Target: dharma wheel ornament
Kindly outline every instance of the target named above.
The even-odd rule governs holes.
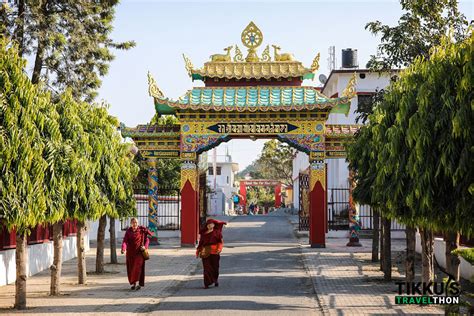
[[[241,35],[241,39],[244,46],[248,47],[248,54],[246,58],[246,62],[259,62],[260,60],[256,53],[256,48],[261,45],[263,39],[263,35],[260,29],[251,21],[248,26],[244,29]]]

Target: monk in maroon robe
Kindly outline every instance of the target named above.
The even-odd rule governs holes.
[[[223,242],[222,231],[223,225],[228,224],[225,222],[212,219],[208,219],[205,226],[200,231],[200,240],[196,251],[196,255],[202,258],[203,267],[204,285],[206,289],[213,284],[217,287],[219,286],[218,280],[219,274],[219,270],[220,254],[223,248]]]
[[[145,261],[142,252],[144,249],[148,249],[149,244],[149,240],[148,236],[152,235],[148,229],[142,226],[138,226],[138,222],[136,218],[131,218],[131,227],[128,228],[123,239],[121,254],[126,253],[126,263],[128,279],[132,290],[138,290],[144,286],[145,274]],[[139,285],[135,285],[138,281]]]

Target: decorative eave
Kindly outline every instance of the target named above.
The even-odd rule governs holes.
[[[325,137],[336,138],[352,138],[355,134],[361,127],[363,125],[352,124],[354,125],[348,125],[330,124],[326,124],[325,127],[326,127],[325,132]]]
[[[162,126],[146,124],[147,125],[139,125],[133,128],[123,126],[121,129],[121,133],[123,137],[128,137],[136,139],[153,137],[157,137],[157,136],[165,138],[170,137],[168,138],[173,138],[178,137],[179,139],[180,133],[180,125]]]
[[[204,88],[195,88],[189,91],[183,96],[179,100],[175,101],[169,99],[155,98],[155,105],[160,114],[165,114],[169,114],[171,109],[192,110],[235,111],[241,112],[248,111],[252,112],[261,111],[295,111],[321,109],[325,109],[329,110],[340,105],[344,105],[349,106],[349,99],[344,97],[342,98],[326,98],[318,91],[313,87],[263,87],[215,88],[208,87]],[[165,109],[165,113],[159,111]]]
[[[149,95],[153,97],[155,101],[155,107],[158,114],[163,115],[175,114],[176,109],[209,110],[220,111],[236,111],[240,112],[249,111],[253,112],[260,111],[294,111],[321,109],[328,109],[335,113],[343,113],[348,115],[350,108],[350,100],[356,96],[355,84],[356,85],[355,73],[350,80],[341,97],[337,98],[330,98],[320,93],[315,87],[303,86],[299,87],[271,86],[227,87],[195,87],[177,100],[173,100],[165,97],[163,93],[156,84],[154,78],[148,72]]]
[[[305,79],[311,79],[315,76],[312,70],[304,67],[301,62],[297,61],[278,62],[274,61],[270,61],[268,62],[254,62],[250,63],[244,62],[208,62],[200,69],[193,69],[186,67],[191,78],[196,79],[208,78],[231,79],[275,79],[301,77]]]

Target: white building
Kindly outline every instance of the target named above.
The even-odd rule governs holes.
[[[356,84],[357,97],[351,100],[351,104],[350,113],[346,116],[343,114],[330,114],[326,124],[356,124],[356,112],[359,102],[366,102],[377,91],[383,89],[388,86],[392,77],[396,75],[398,71],[394,70],[393,72],[380,74],[366,69],[341,69],[339,70],[332,70],[327,80],[321,90],[323,94],[329,97],[338,97],[346,87],[350,79],[355,71],[357,86]],[[348,175],[349,177],[348,165],[345,159],[328,159],[327,162],[327,188],[348,188]],[[295,208],[299,209],[299,173],[306,173],[309,166],[309,162],[308,155],[299,151],[293,162],[293,186],[294,190],[293,199],[293,204]]]
[[[234,184],[235,180],[235,176],[239,169],[238,163],[232,162],[232,158],[229,154],[223,155],[216,155],[215,174],[214,173],[213,155],[209,154],[207,177],[207,182],[212,193],[209,194],[208,215],[223,215],[233,211],[234,207],[232,198],[234,193],[238,190]]]

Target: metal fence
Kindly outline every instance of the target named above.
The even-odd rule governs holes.
[[[329,230],[349,230],[349,188],[329,188],[328,195],[328,226]],[[373,212],[370,206],[366,205],[359,205],[359,217],[361,224],[361,229],[366,230],[373,230]],[[406,228],[395,221],[392,221],[391,226],[391,231],[403,230]]]
[[[180,192],[179,188],[158,188],[158,205],[157,216],[158,230],[179,230],[181,222],[180,216],[181,210]],[[141,186],[137,186],[134,190],[134,196],[136,200],[137,218],[139,225],[148,227],[149,221],[148,217],[149,211],[149,199],[147,187]],[[130,224],[130,218],[122,220],[121,225],[122,230],[126,230]]]

